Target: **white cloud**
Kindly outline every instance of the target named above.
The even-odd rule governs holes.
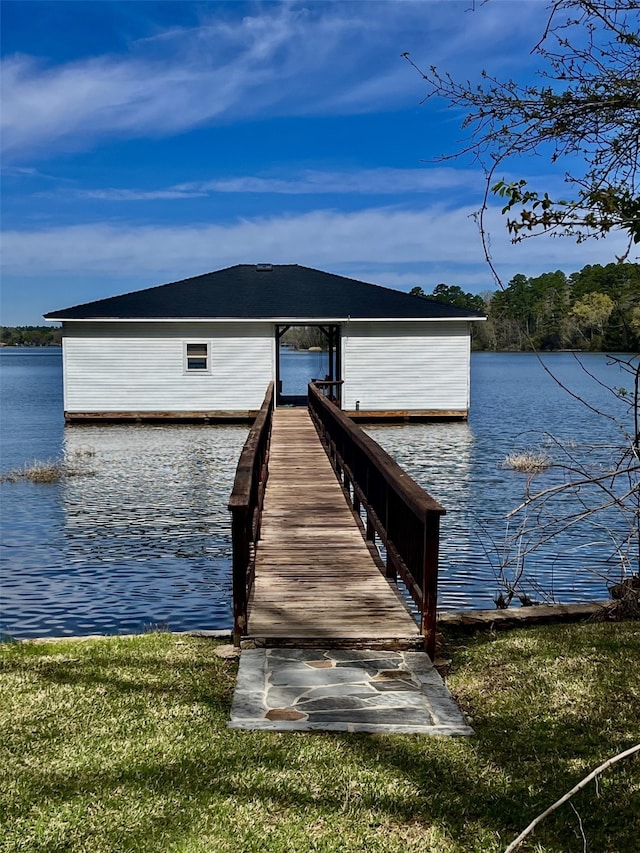
[[[432,192],[458,187],[478,186],[482,180],[478,170],[454,169],[450,167],[425,167],[421,169],[376,168],[347,172],[331,172],[315,170],[306,170],[290,178],[247,176],[209,181],[202,184],[183,184],[184,189],[199,188],[204,191],[245,193],[316,194],[399,194]]]
[[[307,8],[296,3],[262,4],[252,15],[224,17],[216,4],[212,15],[196,28],[173,28],[132,44],[128,54],[97,56],[57,65],[44,63],[28,55],[11,55],[2,62],[3,93],[2,136],[5,156],[18,160],[36,153],[79,150],[105,138],[171,135],[207,123],[250,116],[297,115],[374,111],[416,103],[423,89],[420,79],[400,58],[401,51],[416,48],[417,59],[429,44],[429,64],[449,54],[453,43],[459,48],[451,57],[454,69],[476,57],[475,72],[481,55],[505,51],[505,32],[509,32],[509,47],[524,33],[533,11],[539,19],[540,4],[489,4],[476,19],[484,37],[478,41],[476,27],[459,26],[467,2],[423,2],[347,3],[316,3]]]
[[[214,19],[197,28],[172,29],[159,38],[134,43],[128,56],[105,55],[56,66],[45,65],[26,55],[9,56],[3,63],[3,144],[6,155],[21,155],[49,145],[74,150],[104,136],[170,135],[212,120],[252,114],[314,112],[314,91],[328,83],[322,71],[329,56],[340,72],[340,47],[356,36],[355,21],[329,13],[312,17],[284,3],[264,10],[260,14],[232,20]],[[309,51],[310,37],[321,48]]]
[[[76,191],[74,195],[79,198],[118,202],[123,201],[137,201],[170,200],[203,197],[208,195],[207,191],[194,189],[188,190],[176,187],[158,190],[135,190],[123,188],[114,188]]]
[[[299,263],[387,284],[410,285],[427,278],[483,290],[491,279],[482,257],[478,232],[468,209],[449,210],[433,207],[420,210],[373,208],[353,213],[319,210],[302,214],[238,221],[224,225],[154,226],[97,223],[35,231],[14,231],[5,233],[3,251],[6,274],[22,278],[62,277],[113,277],[113,293],[130,288],[131,279],[164,282],[239,263]],[[568,272],[582,268],[586,263],[609,263],[624,247],[623,235],[577,245],[568,239],[535,238],[513,247],[508,241],[499,213],[493,210],[489,216],[494,261],[506,281],[517,272],[533,275],[559,268]],[[116,283],[129,282],[124,288]]]
[[[164,200],[199,197],[220,193],[280,194],[285,195],[317,194],[403,195],[415,193],[420,194],[446,190],[475,188],[480,194],[482,187],[482,173],[478,170],[426,166],[420,169],[375,168],[344,172],[305,170],[298,173],[288,171],[287,177],[250,175],[177,184],[170,187],[152,190],[116,188],[80,190],[75,193],[77,197],[111,201]]]

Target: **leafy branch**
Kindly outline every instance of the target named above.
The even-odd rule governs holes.
[[[538,84],[521,84],[511,79],[501,80],[482,70],[480,84],[457,80],[433,65],[425,72],[405,52],[403,56],[425,81],[428,90],[424,101],[438,96],[465,113],[461,128],[469,132],[458,151],[441,156],[442,161],[471,154],[485,169],[486,187],[484,206],[491,192],[506,200],[507,226],[514,241],[545,232],[572,236],[579,241],[592,237],[601,237],[614,229],[625,231],[630,238],[624,260],[633,244],[640,243],[640,44],[638,15],[640,0],[556,0],[551,6],[544,34],[530,52],[541,59]],[[553,198],[546,192],[529,188],[525,180],[510,182],[496,179],[496,172],[507,160],[535,154],[547,155],[552,163],[569,157],[572,169],[563,176],[570,191],[570,198]]]

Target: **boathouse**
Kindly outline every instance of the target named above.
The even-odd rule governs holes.
[[[275,381],[277,406],[293,403],[281,392],[281,338],[293,326],[318,326],[327,338],[329,371],[318,379],[330,381],[330,389],[348,415],[362,419],[465,419],[469,410],[470,324],[485,317],[467,309],[298,265],[242,264],[202,275],[48,313],[45,318],[63,325],[64,403],[66,421],[127,420],[252,420],[259,410],[268,384]]]

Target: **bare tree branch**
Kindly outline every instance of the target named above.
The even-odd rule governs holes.
[[[511,853],[519,847],[522,842],[535,828],[541,821],[571,798],[591,781],[599,776],[610,767],[616,763],[637,753],[640,752],[640,743],[610,758],[586,776],[569,791],[533,820],[504,851],[504,853]]]

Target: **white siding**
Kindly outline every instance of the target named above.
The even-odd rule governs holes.
[[[64,323],[64,344],[65,410],[69,412],[222,411],[243,412],[260,407],[268,384],[275,376],[273,326],[269,323],[83,323]],[[186,373],[184,367],[184,342],[210,343],[210,373]]]
[[[65,410],[70,413],[113,412],[246,412],[260,407],[268,383],[275,378],[274,325],[268,321],[236,323],[178,322],[76,322],[64,324]],[[466,413],[469,402],[470,339],[468,322],[389,321],[377,322],[354,321],[342,324],[343,407],[348,410],[355,409],[357,400],[362,411],[448,411]],[[186,373],[184,367],[184,346],[186,342],[208,342],[210,346],[210,372]]]
[[[468,322],[394,322],[382,323],[353,322],[342,326],[343,388],[343,407],[348,410],[355,409],[358,400],[360,410],[367,411],[467,411],[469,402],[470,337]]]

